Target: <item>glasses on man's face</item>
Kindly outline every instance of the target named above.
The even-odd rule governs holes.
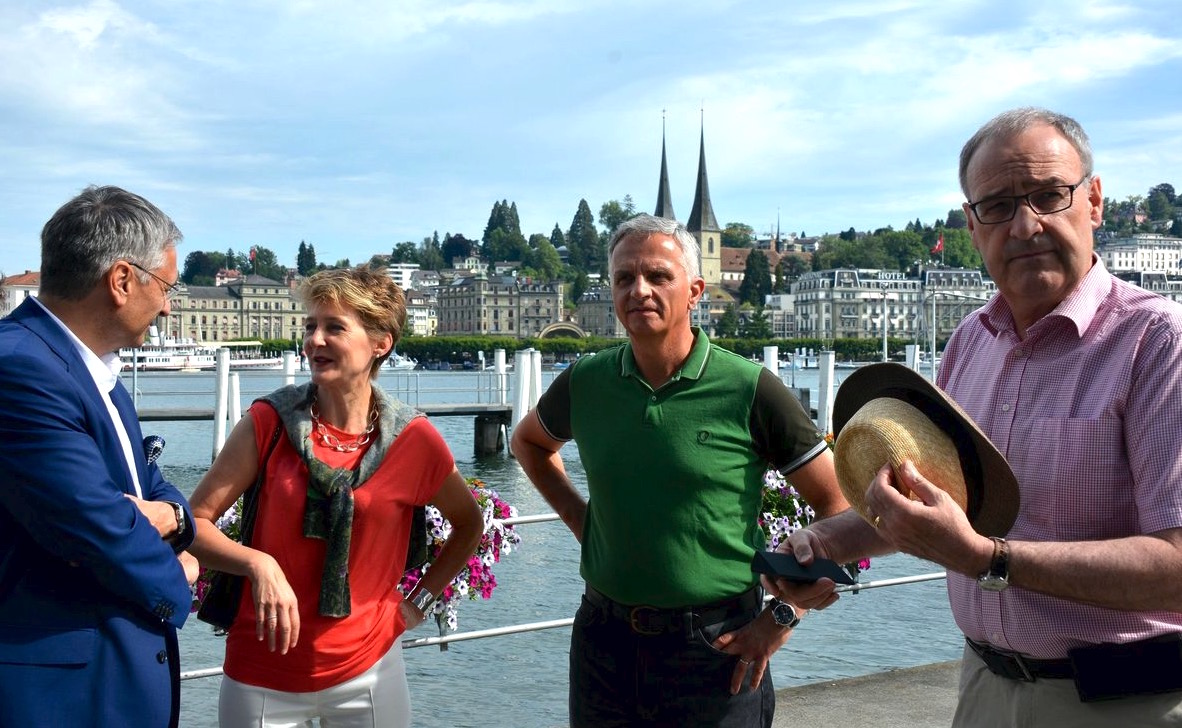
[[[161,284],[166,298],[172,300],[178,297],[180,293],[180,286],[176,283],[170,283],[145,267],[132,261],[127,261],[129,264],[150,276]]]
[[[1066,210],[1072,206],[1074,191],[1090,178],[1086,176],[1074,185],[1058,185],[1042,188],[1023,195],[989,197],[968,205],[979,222],[983,224],[998,224],[1008,222],[1015,217],[1020,202],[1024,202],[1037,214],[1041,216]]]

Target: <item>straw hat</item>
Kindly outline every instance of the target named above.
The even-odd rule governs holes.
[[[840,487],[853,508],[869,521],[864,491],[884,463],[898,468],[904,460],[911,460],[923,476],[948,494],[964,510],[975,531],[987,536],[1006,536],[1016,518],[1019,505],[1018,482],[1001,454],[967,414],[951,398],[912,369],[892,362],[865,366],[852,373],[839,388],[834,402],[835,466]]]

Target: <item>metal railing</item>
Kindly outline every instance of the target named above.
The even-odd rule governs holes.
[[[573,624],[573,617],[541,621],[429,637],[407,638],[400,643],[404,649],[417,647],[442,646],[452,643],[499,636],[519,634],[568,627]],[[864,590],[910,584],[943,579],[947,576],[944,571],[925,574],[879,580],[836,587],[835,591],[841,593],[857,593]],[[501,519],[499,522],[507,526],[551,522],[560,520],[559,515],[550,513]],[[222,666],[180,672],[181,681],[217,676],[223,673]]]

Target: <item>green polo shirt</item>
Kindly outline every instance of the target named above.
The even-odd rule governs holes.
[[[755,550],[766,547],[757,523],[765,470],[772,466],[787,474],[825,450],[824,439],[795,397],[774,375],[759,365],[711,344],[704,333],[695,329],[696,340],[688,359],[667,383],[654,391],[639,372],[629,343],[582,358],[556,378],[536,408],[543,427],[556,439],[576,441],[588,481],[589,503],[582,539],[581,574],[587,583],[620,603],[671,607],[704,604],[735,596],[758,582],[749,565]]]

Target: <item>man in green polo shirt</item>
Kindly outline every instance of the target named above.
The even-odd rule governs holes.
[[[513,452],[536,487],[581,543],[581,572],[587,588],[573,628],[570,655],[570,717],[572,727],[630,725],[771,726],[775,692],[766,671],[768,659],[787,639],[804,611],[776,601],[764,610],[758,580],[749,567],[753,553],[765,546],[757,521],[764,471],[772,466],[784,473],[821,516],[845,510],[825,441],[794,396],[767,369],[710,344],[704,332],[690,326],[690,316],[704,290],[697,240],[678,222],[643,214],[619,226],[609,245],[609,269],[615,312],[629,334],[628,342],[581,359],[561,374],[513,433]],[[589,499],[585,501],[568,479],[557,451],[573,438],[587,474]]]

